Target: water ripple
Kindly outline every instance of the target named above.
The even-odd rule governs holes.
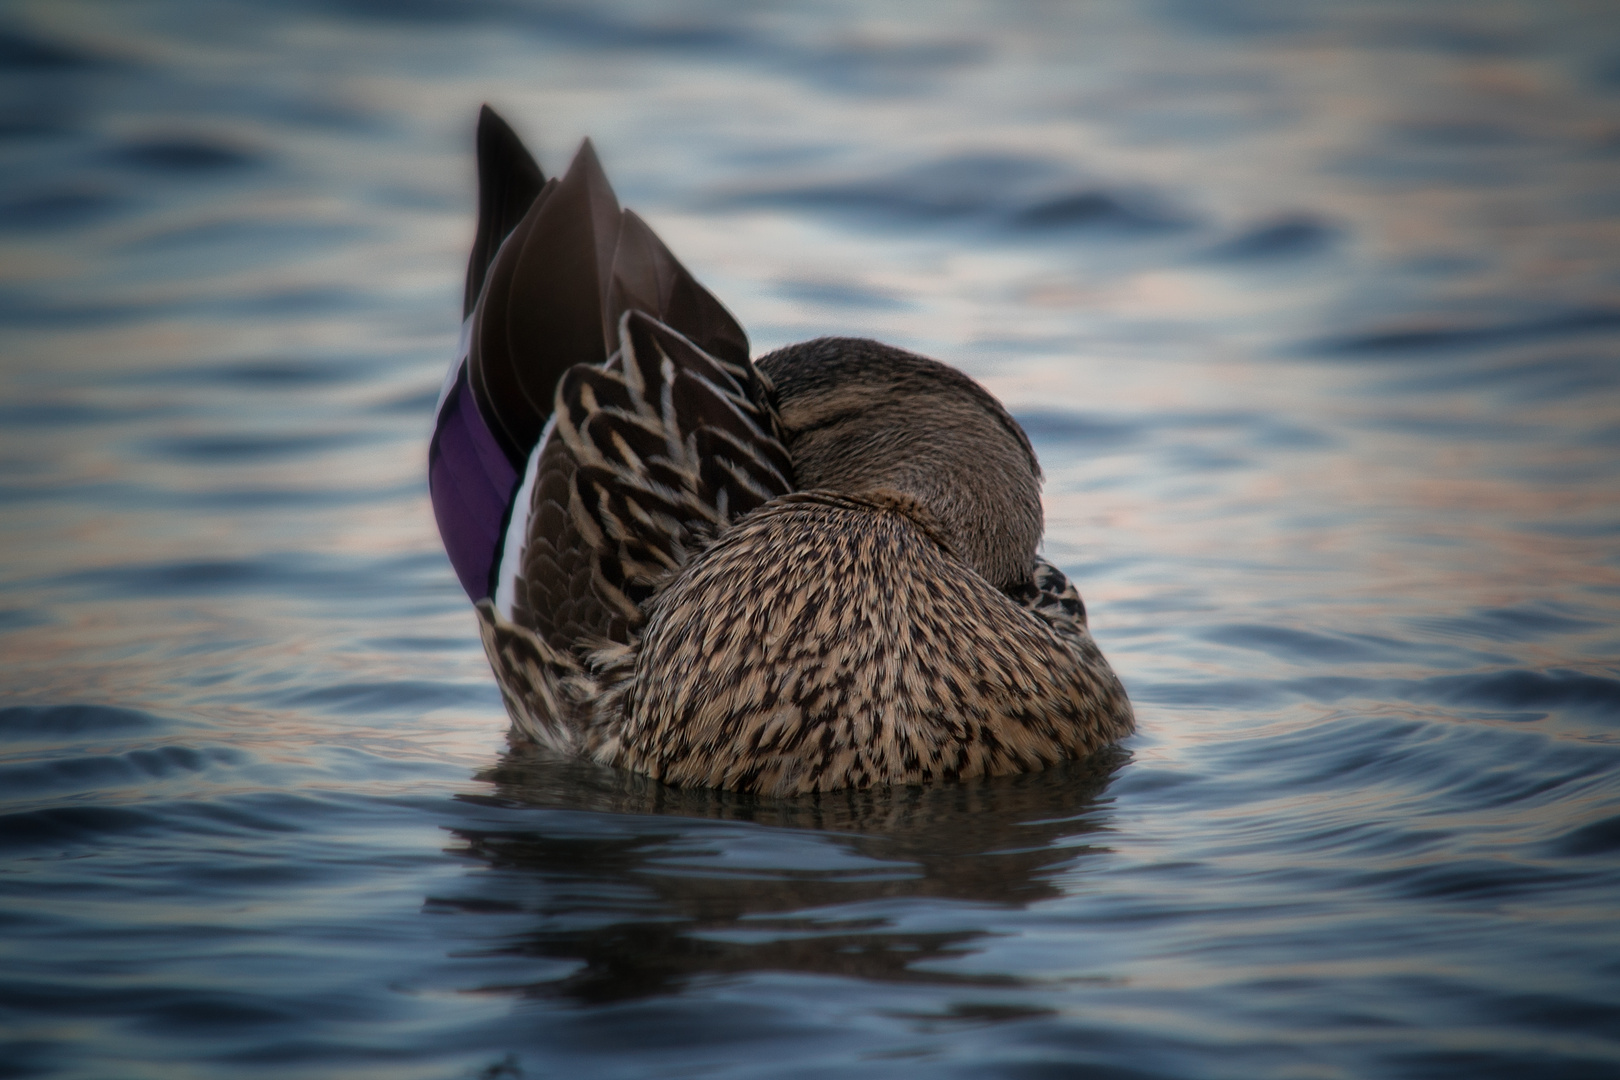
[[[1620,670],[1614,261],[1620,182],[1611,17],[1578,4],[1410,5],[1209,0],[1148,5],[660,4],[551,0],[61,3],[0,16],[1,476],[0,927],[0,1075],[519,1077],[1597,1077],[1619,1073]],[[868,334],[959,363],[1015,407],[1044,464],[1048,553],[1072,572],[1140,715],[1126,746],[1038,774],[787,800],[681,789],[501,741],[507,722],[468,608],[436,538],[420,462],[428,415],[455,338],[471,206],[469,133],[482,94],[518,124],[554,170],[580,134],[595,137],[622,193],[767,348],[820,333]]]

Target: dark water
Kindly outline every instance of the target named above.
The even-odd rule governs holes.
[[[1610,1077],[1620,1071],[1620,19],[1607,3],[1518,3],[714,4],[147,2],[7,3],[0,11],[0,909],[0,1077]],[[1005,399],[1030,430],[1047,470],[1048,554],[1081,582],[1098,637],[1138,702],[1142,732],[1106,760],[992,783],[773,802],[668,790],[601,770],[505,752],[503,713],[427,507],[423,465],[427,419],[454,340],[471,211],[470,124],[484,99],[505,111],[555,169],[588,131],[618,186],[767,348],[820,333],[867,333],[960,363]]]

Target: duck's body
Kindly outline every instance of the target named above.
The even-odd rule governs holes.
[[[587,143],[563,180],[546,182],[514,135],[487,108],[479,124],[480,230],[469,271],[465,349],[447,381],[429,460],[434,507],[454,566],[480,614],[484,643],[519,735],[672,783],[782,794],[1026,771],[1092,752],[1130,732],[1133,718],[1123,689],[1088,634],[1084,607],[1064,576],[1035,553],[1042,529],[1038,465],[1023,430],[986,391],[947,365],[862,339],[818,339],[751,362],[742,330],[632,213],[620,211]]]

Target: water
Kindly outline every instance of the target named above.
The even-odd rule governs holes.
[[[1620,22],[1603,3],[836,4],[300,3],[38,2],[0,8],[0,850],[0,1077],[1608,1077],[1620,1072],[1620,708]],[[454,342],[471,213],[471,128],[481,100],[501,108],[555,171],[589,132],[619,190],[749,328],[757,351],[825,332],[871,335],[959,363],[1010,404],[1047,469],[1048,554],[1081,583],[1098,638],[1137,701],[1142,731],[1115,754],[1038,777],[777,803],[687,791],[505,749],[505,718],[428,510],[423,466],[428,415]]]

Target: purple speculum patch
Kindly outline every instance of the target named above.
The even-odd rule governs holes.
[[[475,603],[494,594],[493,576],[520,476],[500,448],[476,404],[468,380],[467,364],[462,363],[453,385],[441,405],[429,451],[429,487],[436,520],[449,558],[465,591]]]

